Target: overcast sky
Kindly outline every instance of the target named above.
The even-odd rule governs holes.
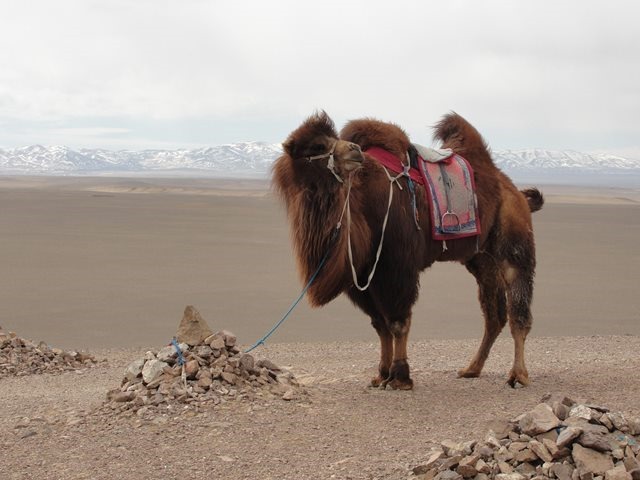
[[[611,152],[640,159],[640,2],[611,0],[395,1],[213,0],[56,0],[0,1],[0,148],[38,144],[112,148],[187,148],[253,140],[279,143],[314,109],[325,109],[340,127],[346,120],[368,115],[400,124],[416,142],[430,144],[431,126],[446,112],[454,109],[476,126],[494,149],[540,148]]]

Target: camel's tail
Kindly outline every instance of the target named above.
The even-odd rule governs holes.
[[[451,112],[443,117],[435,127],[434,139],[439,139],[442,143],[442,148],[450,148],[464,157],[471,162],[473,167],[478,164],[493,165],[489,148],[479,132],[468,122],[462,117],[454,112]]]
[[[536,188],[530,188],[523,190],[520,191],[525,197],[528,203],[531,212],[539,211],[543,207],[544,203],[544,198],[541,192]]]

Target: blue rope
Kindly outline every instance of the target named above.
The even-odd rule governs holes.
[[[185,362],[184,357],[183,357],[181,349],[178,344],[175,337],[171,340],[171,344],[175,347],[178,357],[178,363],[181,367]]]
[[[275,332],[288,317],[304,296],[312,284],[315,280],[327,259],[332,249],[334,241],[340,229],[340,225],[338,225],[334,231],[329,247],[326,252],[319,265],[298,297],[293,303],[285,314],[282,319],[277,322],[266,334],[253,345],[251,347],[244,351],[244,353],[249,353],[260,345],[264,345],[266,340]]]
[[[409,174],[406,173],[407,180],[411,196],[411,202],[413,213],[414,218],[414,222],[419,230],[421,229],[419,225],[418,218],[418,214],[416,200],[415,186]]]

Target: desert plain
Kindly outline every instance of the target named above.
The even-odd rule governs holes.
[[[501,335],[479,379],[456,379],[456,369],[466,366],[480,340],[483,325],[474,280],[459,264],[438,264],[422,274],[420,298],[414,310],[409,355],[416,387],[411,393],[367,389],[377,363],[377,338],[366,317],[342,297],[322,309],[310,309],[304,302],[256,354],[287,367],[306,384],[306,395],[294,401],[274,400],[256,405],[238,402],[195,414],[187,413],[155,423],[106,422],[90,415],[104,400],[106,391],[119,385],[125,365],[149,349],[157,349],[171,341],[186,304],[195,306],[213,329],[233,330],[242,345],[251,345],[279,320],[301,289],[289,238],[285,214],[266,181],[197,179],[0,177],[0,326],[23,337],[62,348],[88,351],[108,361],[84,372],[0,378],[0,478],[71,478],[407,478],[438,441],[481,439],[493,421],[512,418],[534,407],[545,393],[563,394],[638,416],[640,408],[640,189],[540,186],[547,200],[543,210],[534,214],[538,264],[533,308],[534,324],[526,347],[531,386],[513,390],[504,385],[514,352],[507,327]],[[29,436],[18,425],[24,417],[33,419]]]

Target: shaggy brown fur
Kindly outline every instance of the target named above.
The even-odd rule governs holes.
[[[529,384],[524,358],[524,343],[531,326],[530,304],[532,299],[535,253],[531,213],[542,208],[543,198],[537,188],[520,192],[494,164],[486,144],[475,128],[455,113],[447,115],[436,125],[435,138],[467,159],[474,169],[482,231],[481,236],[449,241],[444,251],[442,242],[431,239],[430,217],[423,187],[417,184],[416,198],[421,230],[417,229],[413,219],[408,188],[395,189],[379,264],[370,287],[363,292],[355,288],[347,254],[347,228],[336,229],[346,199],[348,178],[352,185],[350,197],[351,235],[355,266],[361,285],[373,266],[387,204],[389,180],[381,164],[359,149],[379,146],[403,158],[410,144],[409,138],[399,126],[370,119],[350,121],[338,135],[330,118],[322,111],[310,117],[284,142],[284,154],[275,162],[273,174],[274,186],[287,207],[294,247],[302,279],[307,282],[328,251],[328,257],[319,275],[308,291],[309,300],[313,306],[323,305],[342,293],[370,317],[381,343],[379,374],[372,381],[372,385],[404,389],[412,388],[406,348],[413,306],[418,297],[419,273],[437,261],[456,261],[462,263],[475,277],[479,286],[479,297],[485,320],[485,333],[479,349],[467,368],[458,371],[461,377],[478,377],[497,336],[508,320],[515,345],[515,359],[508,378],[509,385]],[[328,156],[315,159],[308,158],[328,153],[334,147],[335,170],[346,182],[341,184],[327,168]]]

